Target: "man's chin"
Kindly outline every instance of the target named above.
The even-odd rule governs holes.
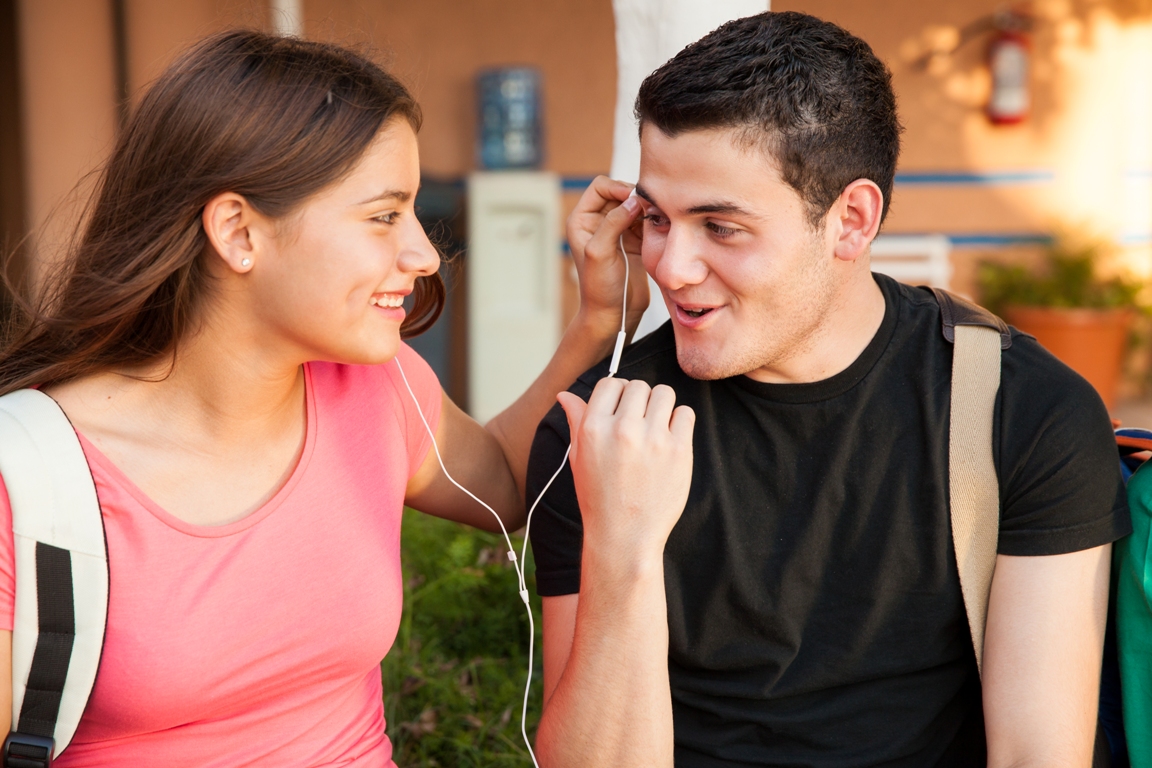
[[[718,380],[742,374],[754,369],[755,365],[745,370],[740,361],[733,359],[728,359],[716,350],[702,350],[694,346],[690,347],[677,343],[677,357],[679,365],[685,374],[696,380]]]

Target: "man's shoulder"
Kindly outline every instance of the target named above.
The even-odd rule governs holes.
[[[1093,387],[1081,376],[1039,344],[1034,337],[1010,325],[1011,345],[1002,351],[1002,394],[1009,398],[1024,397],[1036,402],[1037,398],[1050,404],[1071,403],[1077,405],[1096,404],[1100,399]],[[941,311],[938,301],[930,289],[897,283],[889,278],[878,275],[877,279],[889,282],[891,291],[899,300],[901,317],[912,325],[911,333],[926,336],[950,357],[953,344],[945,339]]]

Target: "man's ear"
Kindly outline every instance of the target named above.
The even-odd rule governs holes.
[[[834,223],[838,223],[837,236],[834,248],[835,258],[845,261],[854,261],[867,251],[870,244],[877,234],[880,226],[884,202],[882,193],[875,183],[866,179],[859,179],[846,186],[833,208]]]
[[[228,268],[237,273],[246,273],[254,267],[259,247],[259,234],[257,230],[259,216],[243,196],[229,191],[216,196],[205,205],[202,216],[203,227],[214,252]]]

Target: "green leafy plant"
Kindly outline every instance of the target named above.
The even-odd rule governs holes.
[[[397,638],[382,667],[386,719],[396,764],[409,768],[417,766],[474,768],[503,766],[519,768],[532,765],[520,733],[521,704],[527,671],[528,619],[519,597],[516,574],[507,557],[503,538],[405,509],[402,527],[402,555],[404,578],[404,609]],[[537,636],[528,724],[528,736],[533,739],[540,714],[541,685],[539,601],[533,606]],[[536,594],[530,555],[528,565],[529,593]],[[512,537],[518,553],[523,539]]]
[[[1145,285],[1140,281],[1127,276],[1101,277],[1097,271],[1097,264],[1110,251],[1106,245],[1098,242],[1074,244],[1065,239],[1059,240],[1048,250],[1042,267],[1037,271],[1018,264],[1008,264],[986,261],[979,265],[977,277],[982,303],[992,311],[1001,314],[1009,305],[1102,309],[1139,306],[1138,298]]]

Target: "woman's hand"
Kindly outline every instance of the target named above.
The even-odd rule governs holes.
[[[622,235],[630,266],[630,283],[626,326],[629,336],[634,332],[649,301],[648,281],[640,257],[639,219],[642,209],[642,202],[634,196],[629,198],[634,186],[598,175],[583,194],[567,221],[567,237],[579,279],[580,297],[579,319],[608,335],[614,335],[619,329],[625,271],[620,251],[620,240]]]
[[[675,408],[675,392],[663,384],[651,389],[646,382],[604,378],[596,386],[588,403],[572,393],[563,392],[557,396],[568,417],[572,443],[570,460],[585,531],[585,541],[593,543],[606,556],[619,556],[625,565],[635,558],[661,557],[670,532],[684,510],[691,482],[693,456],[692,443],[695,415],[691,408],[683,405]]]

